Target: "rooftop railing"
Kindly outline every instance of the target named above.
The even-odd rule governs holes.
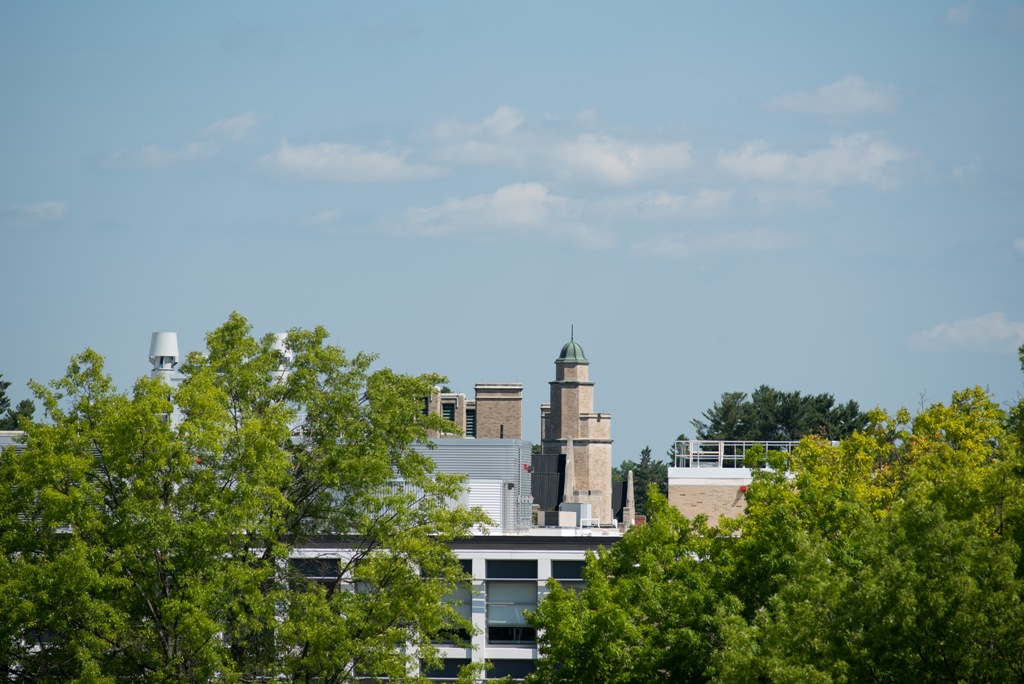
[[[791,453],[800,441],[742,441],[720,440],[689,440],[676,442],[674,467],[691,468],[744,468],[744,461],[748,450],[757,445],[768,451]]]

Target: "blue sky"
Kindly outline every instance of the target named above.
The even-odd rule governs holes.
[[[438,371],[468,395],[476,382],[523,382],[525,437],[535,441],[557,354],[573,327],[590,360],[598,411],[612,413],[616,463],[650,444],[657,456],[725,391],[750,391],[762,384],[891,408],[947,399],[953,390],[978,383],[1009,403],[1024,387],[1015,350],[1024,340],[1024,3],[978,1],[965,3],[303,3],[0,3],[0,236],[4,289],[0,334],[0,369],[15,401],[26,396],[25,381],[59,377],[71,355],[89,346],[103,353],[119,386],[146,372],[150,332],[178,331],[182,351],[202,347],[203,335],[237,309],[260,333],[323,324],[345,349],[379,352],[382,364],[407,372]]]

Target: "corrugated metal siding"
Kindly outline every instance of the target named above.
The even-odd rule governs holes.
[[[480,505],[491,516],[501,531],[510,532],[528,529],[532,523],[533,490],[531,473],[532,465],[532,445],[524,440],[442,438],[433,441],[436,448],[430,449],[423,445],[416,445],[416,450],[431,457],[438,472],[465,474],[468,478],[471,505]],[[500,485],[496,488],[492,486],[494,482]]]
[[[504,484],[499,480],[488,481],[476,479],[471,481],[469,489],[468,503],[470,507],[479,506],[488,514],[494,524],[487,529],[492,532],[500,532],[503,528],[502,488]]]

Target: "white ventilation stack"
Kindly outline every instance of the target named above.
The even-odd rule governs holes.
[[[275,341],[272,348],[281,353],[283,357],[282,363],[274,374],[276,383],[283,384],[288,380],[289,370],[294,360],[295,354],[287,345],[288,333],[275,333]]]
[[[164,379],[170,384],[179,360],[179,356],[177,336],[176,332],[153,332],[151,338],[149,357],[152,366],[151,377]]]

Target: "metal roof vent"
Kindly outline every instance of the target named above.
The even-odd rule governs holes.
[[[149,359],[153,366],[152,376],[162,373],[172,373],[179,360],[179,356],[177,336],[176,332],[152,332]]]

